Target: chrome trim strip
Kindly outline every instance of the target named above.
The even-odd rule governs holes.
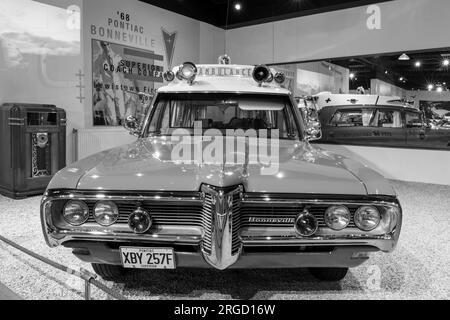
[[[269,196],[260,198],[251,198],[246,195],[242,201],[242,204],[265,204],[270,203],[270,205],[302,205],[306,204],[317,205],[356,205],[360,206],[371,205],[386,207],[393,207],[400,208],[399,204],[394,202],[378,201],[363,201],[347,200],[341,201],[329,200],[297,199],[273,199]]]
[[[195,202],[201,205],[202,200],[199,193],[194,193],[197,195],[195,197],[193,192],[192,195],[180,196],[176,196],[175,192],[173,196],[169,196],[159,195],[165,193],[160,193],[156,192],[151,194],[145,195],[144,191],[141,195],[135,195],[139,192],[133,192],[134,195],[125,194],[121,195],[107,195],[112,193],[105,191],[106,192],[97,191],[92,194],[86,194],[79,191],[67,191],[63,193],[53,193],[46,195],[44,199],[48,199],[49,201],[58,200],[68,200],[75,199],[83,201],[89,201],[96,200],[98,201],[108,199],[106,200],[119,201],[158,201],[162,202],[167,201],[179,202],[177,201],[188,202]]]
[[[64,241],[58,241],[58,245],[62,244],[69,241],[81,240],[88,241],[99,241],[99,236],[101,236],[101,241],[111,241],[115,242],[128,241],[138,241],[158,243],[160,242],[165,243],[177,244],[196,245],[200,245],[202,237],[200,236],[190,236],[186,235],[182,236],[172,236],[150,235],[140,235],[132,233],[124,233],[99,234],[95,232],[79,232],[75,233],[71,232],[60,232],[52,234],[52,236],[60,236],[64,237]]]

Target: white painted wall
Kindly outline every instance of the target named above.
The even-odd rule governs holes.
[[[0,0],[0,104],[7,102],[45,104],[53,104],[66,110],[68,119],[67,126],[67,149],[66,156],[68,163],[72,158],[72,132],[73,128],[84,126],[84,103],[78,99],[81,91],[77,87],[79,80],[76,75],[83,67],[83,61],[81,49],[80,23],[73,19],[72,11],[66,9],[74,5],[81,8],[83,0]]]
[[[285,63],[382,53],[398,52],[448,47],[450,43],[447,37],[439,35],[439,30],[448,30],[450,26],[448,15],[450,11],[450,0],[396,0],[379,4],[375,7],[371,6],[370,9],[379,8],[379,21],[373,20],[375,13],[366,6],[314,15],[231,30],[227,31],[227,51],[236,62],[243,63]],[[369,30],[373,22],[380,22],[380,29]]]
[[[211,64],[217,63],[219,57],[226,53],[225,46],[225,30],[216,27],[200,21],[200,43],[199,58],[198,62],[205,64]]]
[[[386,82],[379,79],[371,79],[371,94],[385,96],[394,96],[402,98],[406,96],[407,95],[407,91],[403,89],[392,84]]]
[[[343,155],[360,162],[377,171],[388,179],[446,185],[450,185],[450,152],[446,151],[436,151],[407,149],[368,147],[333,145],[318,145],[322,148]]]

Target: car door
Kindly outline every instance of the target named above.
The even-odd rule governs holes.
[[[405,111],[405,121],[407,132],[407,145],[410,147],[436,149],[446,149],[450,150],[450,129],[443,127],[433,127],[427,124],[424,120],[423,114],[418,111]]]
[[[382,107],[376,107],[369,125],[371,133],[367,139],[368,144],[371,145],[391,147],[405,147],[407,137],[401,110],[396,108]]]

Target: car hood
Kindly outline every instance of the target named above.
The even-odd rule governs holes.
[[[181,145],[177,142],[172,142],[170,138],[158,137],[156,138],[140,139],[131,144],[100,153],[73,164],[57,174],[49,185],[49,189],[68,189],[122,191],[199,191],[202,184],[224,187],[242,184],[247,192],[266,192],[277,193],[366,195],[370,194],[387,195],[394,195],[392,188],[382,176],[356,162],[344,157],[327,152],[306,142],[279,140],[279,164],[274,163],[269,173],[270,166],[266,160],[264,165],[250,160],[252,144],[246,139],[244,153],[225,149],[224,156],[245,155],[245,160],[240,164],[227,164],[210,162],[202,163],[185,163],[173,158],[174,149]],[[236,138],[220,138],[224,147],[236,142]],[[211,142],[202,142],[203,153],[207,152]],[[191,142],[187,142],[184,146],[191,150]]]

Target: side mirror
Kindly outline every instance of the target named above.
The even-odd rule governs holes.
[[[133,116],[129,116],[125,119],[124,124],[124,128],[129,131],[130,134],[135,136],[139,136],[140,132],[140,126],[139,122],[137,118]]]

